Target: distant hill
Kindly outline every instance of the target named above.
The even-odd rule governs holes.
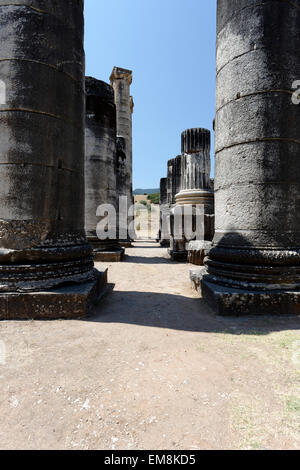
[[[133,195],[141,195],[148,194],[146,195],[152,194],[156,194],[160,192],[160,189],[158,188],[150,189],[137,189],[133,191]]]

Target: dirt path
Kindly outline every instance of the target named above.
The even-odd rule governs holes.
[[[0,322],[0,408],[0,448],[55,449],[238,449],[259,448],[294,449],[300,446],[300,318],[221,319],[213,316],[204,302],[191,290],[188,278],[189,265],[173,263],[164,258],[166,251],[155,244],[140,242],[129,250],[126,262],[109,266],[109,281],[115,285],[114,289],[97,308],[94,316],[86,321],[24,322]]]

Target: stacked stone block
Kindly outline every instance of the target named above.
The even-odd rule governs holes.
[[[0,1],[0,75],[6,89],[5,103],[0,105],[0,157],[1,161],[0,216],[0,318],[45,318],[82,316],[86,313],[93,297],[99,292],[105,278],[94,269],[91,247],[87,241],[84,228],[84,62],[83,39],[83,2],[76,0],[61,1],[39,0],[28,1],[21,0],[17,2]],[[78,304],[73,307],[72,300],[78,300]]]
[[[93,246],[94,261],[120,261],[124,254],[124,250],[117,241],[118,217],[117,182],[117,151],[116,108],[114,100],[114,91],[112,87],[104,82],[91,77],[86,77],[86,113],[85,136],[85,227],[88,240]],[[100,212],[102,220],[96,215],[99,208],[105,205],[109,206],[107,214],[104,209]],[[101,230],[97,231],[97,226],[102,223]],[[107,239],[104,235],[107,228]],[[103,227],[107,220],[108,226]]]
[[[300,10],[296,2],[280,2],[268,0],[258,3],[252,0],[230,1],[218,0],[217,69],[216,153],[215,185],[216,203],[216,232],[204,272],[198,274],[195,283],[202,286],[203,294],[220,315],[271,314],[300,314],[300,214],[299,207],[300,193],[300,174],[299,145],[300,108],[292,102],[292,83],[300,77],[299,51],[300,41]]]
[[[122,152],[125,157],[125,161],[121,156],[119,159],[120,164],[117,191],[119,197],[126,198],[128,210],[133,205],[132,182],[132,116],[134,108],[134,104],[132,96],[130,94],[130,87],[132,83],[132,71],[118,67],[114,67],[110,79],[111,84],[114,90],[117,115],[117,135],[121,140]],[[130,247],[132,240],[128,231],[126,237],[120,241],[123,247]],[[127,225],[133,225],[133,216],[128,216]]]

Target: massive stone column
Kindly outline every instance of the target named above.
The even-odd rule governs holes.
[[[86,114],[85,137],[85,227],[88,240],[93,247],[95,261],[121,261],[124,251],[117,241],[117,218],[118,214],[117,205],[117,146],[116,123],[116,108],[114,100],[114,91],[112,87],[104,82],[91,77],[86,77],[85,83],[86,91]],[[109,226],[101,227],[101,232],[108,230],[107,238],[104,240],[105,232],[100,240],[101,233],[96,232],[97,225],[101,222],[97,214],[97,208],[106,205],[110,205],[109,216]],[[102,224],[107,220],[107,214],[103,207]]]
[[[299,149],[300,107],[292,104],[292,83],[300,77],[299,49],[300,45],[300,10],[297,2],[267,0],[261,3],[251,0],[234,1],[218,0],[217,74],[216,154],[215,188],[216,194],[216,232],[213,247],[207,260],[207,271],[202,280],[203,295],[222,315],[300,313],[300,213],[299,209],[300,193],[300,170]]]
[[[117,190],[120,197],[127,197],[127,203],[129,208],[133,203],[132,188],[132,116],[134,105],[132,96],[130,94],[130,86],[132,83],[132,71],[118,67],[114,67],[110,78],[111,84],[114,89],[117,114],[117,136],[123,138],[124,149],[126,157],[125,165],[126,173],[126,178],[122,180],[124,184],[118,187]],[[130,246],[130,237],[128,235],[126,240],[122,241],[123,246]],[[128,217],[128,224],[132,222],[132,218]]]
[[[91,296],[97,290],[98,274],[94,269],[90,246],[87,242],[84,229],[84,62],[83,39],[83,2],[76,0],[61,1],[39,0],[13,2],[0,0],[0,76],[5,85],[6,95],[5,104],[0,105],[0,171],[1,175],[0,200],[0,318],[46,318],[80,316],[86,312]],[[77,288],[59,286],[77,284]]]
[[[210,131],[205,129],[197,128],[185,130],[182,134],[181,180],[180,187],[180,191],[176,196],[176,206],[175,210],[180,218],[180,211],[190,212],[191,216],[190,230],[198,234],[195,235],[187,233],[187,227],[185,227],[185,221],[182,212],[182,233],[180,238],[174,241],[174,247],[172,255],[174,259],[186,260],[188,256],[188,243],[196,239],[190,246],[190,261],[200,263],[197,259],[207,245],[204,241],[212,240],[213,236],[214,197],[211,189],[210,172],[211,167],[210,160]],[[199,206],[202,210],[202,214],[199,213]]]

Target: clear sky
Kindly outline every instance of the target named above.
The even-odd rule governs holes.
[[[191,127],[204,127],[212,130],[215,107],[215,49],[216,27],[216,0],[85,0],[85,22],[86,74],[107,82],[114,65],[133,70],[133,84],[131,90],[135,104],[133,119],[133,188],[151,188],[158,187],[160,178],[166,176],[167,160],[181,153],[181,131]]]

